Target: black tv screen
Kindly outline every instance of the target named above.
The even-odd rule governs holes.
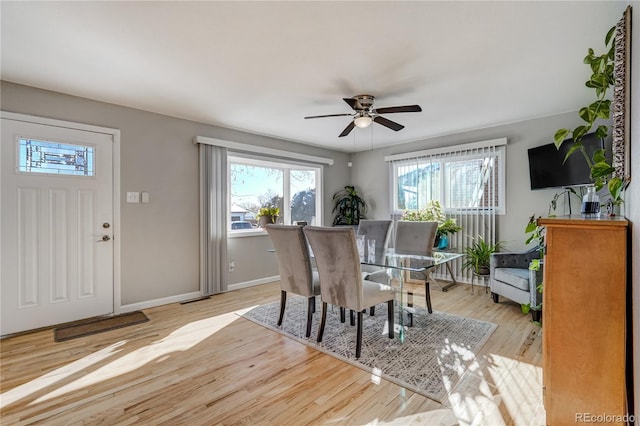
[[[576,151],[563,163],[565,156],[572,144],[573,140],[569,139],[564,141],[559,150],[553,143],[529,149],[528,154],[531,189],[536,189],[584,185],[592,183],[590,177],[590,172],[587,162],[581,153]],[[585,135],[582,139],[582,144],[591,159],[596,149],[605,149],[605,155],[609,160],[611,156],[611,144],[595,136],[595,133]]]

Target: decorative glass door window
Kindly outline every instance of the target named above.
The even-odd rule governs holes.
[[[43,141],[24,138],[18,138],[18,171],[25,173],[37,173],[63,175],[86,176],[94,176],[94,147],[47,141]]]

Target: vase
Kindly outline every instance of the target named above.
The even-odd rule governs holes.
[[[448,239],[447,235],[441,235],[438,242],[437,247],[439,250],[443,250],[447,249],[448,245]]]
[[[267,224],[271,224],[275,223],[274,218],[277,220],[277,216],[261,216],[258,219],[258,223],[259,227],[264,228]]]
[[[587,193],[584,195],[581,208],[581,213],[583,217],[591,218],[595,218],[599,217],[600,213],[600,201],[599,196],[596,192],[594,186],[589,186],[587,189]]]

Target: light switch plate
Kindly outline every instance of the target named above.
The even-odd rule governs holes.
[[[139,203],[140,201],[140,193],[138,192],[127,192],[127,203]]]
[[[144,203],[149,203],[149,192],[143,191],[145,192],[141,192],[141,202]]]

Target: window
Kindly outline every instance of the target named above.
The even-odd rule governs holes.
[[[506,138],[492,140],[388,156],[384,159],[390,162],[390,179],[392,183],[391,208],[396,214],[408,210],[418,210],[427,207],[429,202],[438,201],[443,208],[448,219],[453,219],[462,231],[447,235],[448,247],[457,252],[464,252],[474,241],[471,237],[476,238],[480,237],[490,244],[498,241],[496,215],[505,213],[505,150],[507,142]],[[462,270],[462,261],[453,261],[446,270],[440,269],[433,274],[446,280],[448,271],[452,271],[457,280],[471,280],[473,277],[470,269]]]
[[[498,214],[504,214],[504,147],[502,147],[421,156],[392,162],[393,211],[417,210],[425,207],[429,201],[438,200],[447,213],[463,214],[467,211],[492,211]]]
[[[65,175],[88,176],[94,176],[94,147],[90,146],[82,146],[56,142],[35,140],[24,138],[18,138],[18,171],[25,173],[35,173]]]
[[[273,161],[269,161],[230,155],[228,159],[229,169],[229,215],[230,233],[239,232],[257,232],[262,230],[257,227],[259,210],[263,207],[277,207],[281,210],[277,223],[286,224],[292,224],[305,221],[309,224],[321,224],[321,167],[310,165]],[[241,222],[250,224],[250,228],[245,224],[240,227],[231,223]]]

